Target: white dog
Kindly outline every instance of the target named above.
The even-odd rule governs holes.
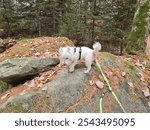
[[[101,49],[101,44],[98,42],[96,42],[93,46],[93,50],[87,47],[68,47],[70,46],[59,48],[59,58],[60,62],[59,66],[61,66],[65,64],[69,65],[69,72],[73,72],[74,70],[75,65],[76,65],[78,60],[83,59],[85,60],[85,64],[87,68],[87,70],[83,73],[89,73],[89,72],[91,69],[91,65],[92,65],[96,55],[97,55],[98,51],[102,50]]]

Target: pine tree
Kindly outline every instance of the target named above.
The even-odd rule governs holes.
[[[6,28],[8,36],[12,34],[13,33],[13,29],[16,24],[14,23],[16,23],[16,19],[15,18],[16,12],[14,4],[15,4],[13,0],[1,0],[0,3],[1,3],[1,7],[0,8],[1,8],[0,13],[0,20],[2,24],[1,25],[2,28]]]

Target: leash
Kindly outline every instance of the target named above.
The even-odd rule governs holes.
[[[126,112],[123,106],[119,100],[117,96],[114,91],[113,91],[111,86],[108,80],[103,71],[101,66],[97,60],[98,59],[95,60],[98,67],[102,75],[102,76],[108,87],[108,91],[102,93],[100,99],[100,113],[103,113],[103,105],[102,107],[103,103],[103,99],[105,95],[107,92],[111,92],[117,102],[121,108],[124,113],[126,113]]]

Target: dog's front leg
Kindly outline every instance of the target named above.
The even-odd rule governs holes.
[[[64,64],[64,59],[60,59],[62,58],[58,59],[60,60],[60,62],[58,66],[60,67],[64,65],[65,63]]]
[[[75,61],[70,65],[69,66],[69,72],[73,72],[76,64],[77,64],[77,61]]]

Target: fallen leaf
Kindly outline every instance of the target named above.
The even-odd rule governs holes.
[[[108,77],[113,75],[113,72],[109,71],[105,71],[105,72]]]
[[[36,47],[40,45],[40,43],[38,42],[33,42],[32,44]]]
[[[46,51],[44,54],[47,56],[51,55],[50,54],[50,52]]]
[[[125,60],[130,61],[131,61],[131,58],[125,58]]]
[[[39,80],[44,81],[45,79],[45,78],[42,74],[39,79]]]
[[[121,76],[122,74],[123,78],[126,74],[126,72],[122,72]]]
[[[33,55],[37,56],[40,56],[40,53],[38,52]]]
[[[140,76],[141,81],[145,81],[143,73],[139,73],[139,74],[141,77]]]
[[[90,85],[91,86],[95,85],[94,84],[93,80],[91,80],[89,81]]]
[[[36,83],[34,79],[30,81],[25,84],[26,85],[30,88],[32,88],[36,87]]]
[[[146,88],[143,90],[141,91],[143,92],[145,97],[149,97],[150,95],[149,89],[147,88]]]
[[[22,44],[23,47],[27,45],[26,44]]]
[[[147,61],[146,60],[142,62],[143,65],[147,65]]]
[[[32,48],[29,50],[36,51],[34,50],[36,49]]]
[[[143,65],[142,70],[145,70],[147,68],[144,66]]]
[[[148,106],[150,107],[150,102],[148,102]]]
[[[96,80],[94,81],[96,86],[100,89],[104,88],[104,83],[99,80]]]
[[[130,87],[134,87],[132,82],[127,82]]]
[[[100,74],[98,77],[100,81],[103,81],[104,80],[102,76]]]
[[[43,85],[42,81],[38,80],[36,80],[37,86],[37,88],[41,88]]]
[[[18,57],[20,55],[16,54],[15,53],[15,57]]]
[[[9,96],[11,94],[9,92],[7,93],[0,98],[2,100]]]
[[[143,64],[142,64],[138,62],[134,64],[139,67],[143,67]]]

